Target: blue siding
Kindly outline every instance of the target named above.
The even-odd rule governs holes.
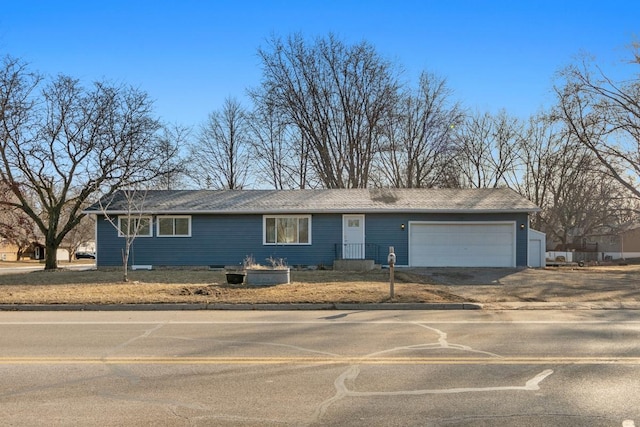
[[[192,237],[155,237],[156,231],[154,225],[154,237],[137,237],[133,242],[129,264],[148,264],[156,266],[197,266],[220,265],[241,265],[246,256],[252,256],[257,263],[266,264],[268,258],[285,259],[288,265],[315,265],[319,264],[332,265],[335,258],[335,243],[341,242],[341,215],[337,214],[312,215],[312,245],[263,245],[263,215],[192,215]],[[125,239],[117,236],[117,230],[101,216],[98,219],[98,240],[97,244],[98,264],[102,266],[113,266],[122,265],[121,253],[124,248]]]
[[[512,221],[516,223],[516,266],[527,266],[528,234],[528,216],[525,212],[521,214],[393,214],[367,214],[365,222],[367,243],[373,243],[380,247],[377,263],[386,264],[389,246],[393,246],[396,254],[396,264],[401,265],[408,265],[409,261],[408,246],[408,235],[409,231],[408,222],[413,221],[469,221],[473,222],[482,221]],[[525,224],[525,229],[520,231],[520,224]],[[405,225],[404,231],[401,227],[401,223]]]
[[[313,214],[311,223],[312,245],[263,245],[263,215],[192,215],[192,237],[156,237],[155,221],[153,231],[154,237],[139,237],[135,239],[129,260],[130,264],[149,264],[155,266],[185,266],[240,265],[247,256],[253,256],[256,262],[265,264],[267,258],[284,258],[288,265],[332,265],[336,255],[336,245],[342,244],[342,214]],[[366,257],[380,264],[386,264],[389,245],[394,247],[398,265],[408,265],[408,222],[416,221],[514,221],[516,225],[516,266],[527,266],[527,245],[528,214],[365,214],[365,237],[368,245]],[[122,265],[121,253],[124,248],[124,238],[118,237],[115,228],[102,216],[98,216],[97,227],[98,239],[97,244],[98,266],[115,266]],[[520,230],[520,224],[525,224],[525,230]],[[405,224],[404,231],[400,224]]]

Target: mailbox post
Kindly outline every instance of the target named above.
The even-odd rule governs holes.
[[[388,261],[390,272],[390,298],[393,299],[394,297],[394,267],[396,260],[396,256],[394,252],[394,247],[390,245],[389,250]]]

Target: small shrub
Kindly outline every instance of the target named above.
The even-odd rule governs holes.
[[[244,258],[243,262],[243,266],[245,269],[250,268],[257,268],[255,267],[259,265],[255,262],[253,255],[248,255]]]
[[[269,263],[271,266],[271,268],[278,269],[286,269],[287,267],[286,260],[283,258],[278,258],[270,257],[266,259]]]
[[[288,267],[284,258],[276,258],[272,257],[266,258],[268,265],[264,265],[256,263],[253,255],[249,255],[244,258],[243,265],[244,269],[287,269]]]

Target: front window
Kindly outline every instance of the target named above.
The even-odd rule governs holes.
[[[168,217],[161,216],[157,218],[157,237],[191,237],[191,216],[174,216]]]
[[[126,236],[145,237],[152,237],[151,228],[151,217],[128,217],[118,217],[119,222],[118,226],[119,230],[119,236],[122,237]]]
[[[311,217],[308,215],[304,216],[264,216],[264,244],[311,244]]]

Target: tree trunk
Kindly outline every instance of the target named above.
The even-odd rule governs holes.
[[[128,282],[128,267],[129,249],[129,245],[127,244],[125,250],[124,248],[122,252],[123,268],[123,282]]]
[[[45,270],[54,270],[58,268],[57,259],[57,246],[52,242],[47,240],[45,243]]]

